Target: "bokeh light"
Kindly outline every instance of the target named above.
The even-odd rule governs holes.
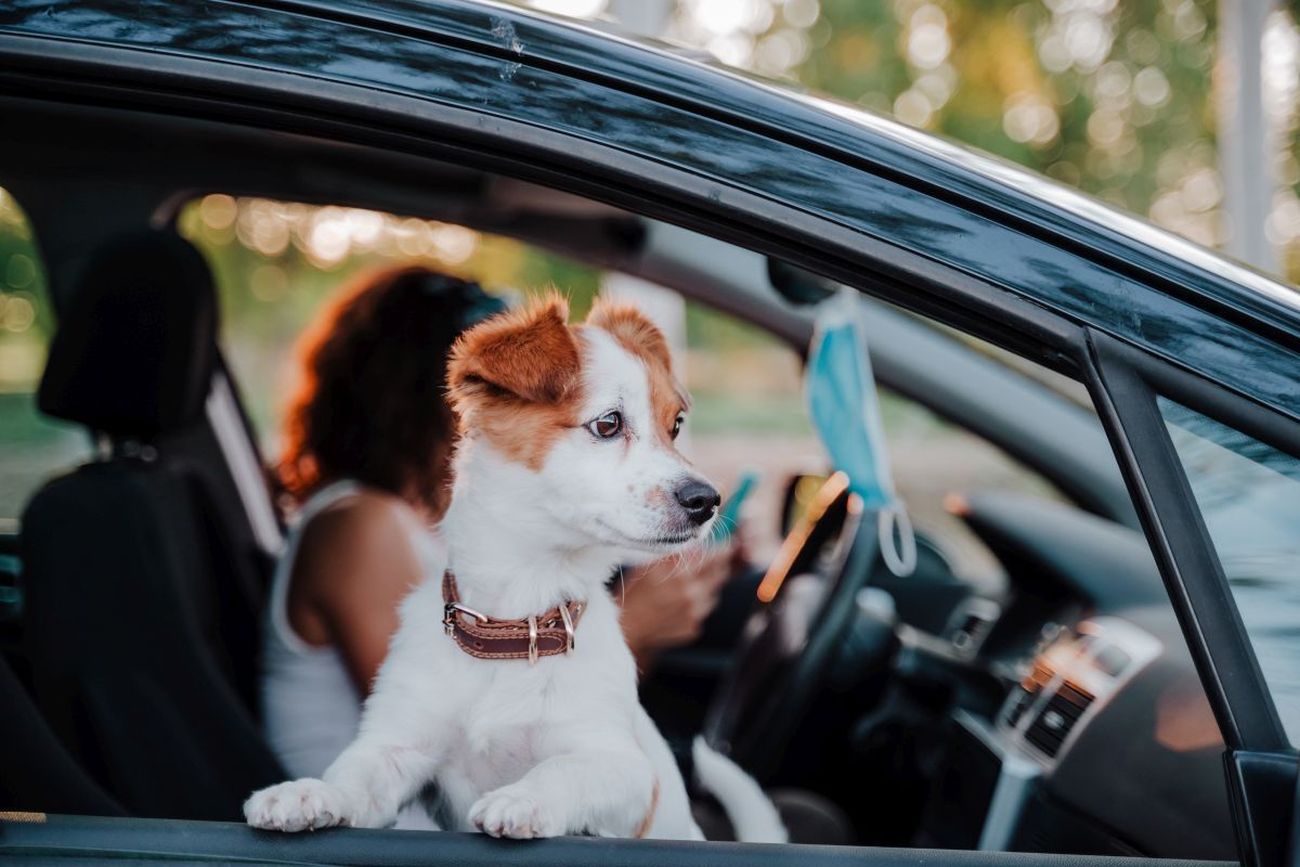
[[[578,18],[592,18],[602,13],[607,5],[607,0],[529,0],[529,5],[543,12]]]
[[[465,262],[474,252],[480,239],[476,232],[460,226],[412,218],[404,218],[365,209],[330,206],[316,207],[252,197],[236,198],[221,193],[203,196],[188,219],[208,244],[221,247],[234,243],[271,261],[295,256],[314,268],[329,272],[359,254],[374,253],[453,266]],[[267,301],[284,295],[288,280],[283,269],[264,267],[254,271],[254,295]]]

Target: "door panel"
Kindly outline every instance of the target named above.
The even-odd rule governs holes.
[[[573,837],[523,843],[498,840],[475,834],[341,829],[294,835],[256,831],[237,824],[52,816],[37,822],[0,821],[0,858],[71,856],[105,859],[125,853],[167,862],[200,858],[342,865],[440,865],[508,867],[512,865],[572,867],[666,867],[725,867],[729,865],[763,867],[811,867],[852,864],[873,867],[1022,867],[1026,865],[1060,865],[1064,867],[1158,867],[1225,863],[1091,856],[1072,856],[935,850],[598,839]]]
[[[1278,833],[1278,829],[1294,828],[1297,768],[1295,754],[1238,751],[1227,757],[1229,793],[1238,822],[1239,853],[1244,864],[1294,866],[1295,860],[1287,861],[1288,841],[1285,833]]]

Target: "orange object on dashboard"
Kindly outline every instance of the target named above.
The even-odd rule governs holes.
[[[844,472],[837,472],[830,476],[817,492],[797,524],[786,537],[757,589],[757,598],[762,603],[769,603],[775,598],[814,528],[830,506],[849,488],[849,478]]]

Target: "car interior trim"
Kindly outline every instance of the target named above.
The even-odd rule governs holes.
[[[1000,764],[997,781],[981,829],[977,846],[979,851],[1006,851],[1019,825],[1023,808],[1031,790],[1043,775],[1043,765],[1008,751],[1007,746],[997,732],[981,719],[962,709],[957,709],[953,715],[955,723],[977,738],[998,760]]]
[[[85,861],[127,852],[134,856],[166,861],[223,860],[308,864],[354,865],[484,867],[535,867],[540,863],[564,864],[568,867],[603,867],[615,863],[632,867],[658,867],[663,864],[706,865],[713,867],[792,867],[814,863],[868,864],[872,867],[914,867],[920,862],[937,867],[986,867],[991,863],[1013,867],[1207,867],[1228,862],[1084,855],[1049,855],[1041,853],[997,853],[951,850],[924,850],[880,847],[831,849],[821,846],[793,844],[773,845],[714,842],[643,840],[634,842],[600,838],[564,837],[515,845],[479,834],[408,831],[402,832],[356,829],[289,835],[262,832],[230,823],[145,819],[114,819],[50,815],[43,824],[5,823],[0,826],[0,854],[45,857],[63,855]]]
[[[252,451],[238,404],[232,391],[230,382],[224,371],[218,371],[214,376],[205,407],[205,411],[219,447],[229,466],[238,493],[249,518],[253,532],[259,545],[266,554],[277,555],[283,545],[283,534],[273,506],[268,495],[259,457]]]
[[[1061,761],[1089,723],[1120,689],[1162,653],[1161,641],[1134,625],[1116,616],[1097,616],[1081,622],[1073,634],[1064,631],[1038,655],[1019,688],[1011,690],[997,718],[997,728],[1011,736],[1011,741],[1049,767]],[[1064,736],[1056,735],[1045,749],[1034,736],[1041,729],[1058,732],[1066,728]],[[1078,714],[1064,719],[1057,708],[1072,707],[1068,714]]]

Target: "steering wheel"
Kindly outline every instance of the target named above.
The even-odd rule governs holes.
[[[857,593],[868,583],[879,556],[879,540],[874,515],[865,515],[861,498],[850,492],[847,476],[837,472],[823,484],[805,513],[788,534],[758,589],[759,606],[747,623],[729,669],[713,699],[703,730],[709,744],[762,778],[774,769],[800,720],[805,716],[854,617]]]

